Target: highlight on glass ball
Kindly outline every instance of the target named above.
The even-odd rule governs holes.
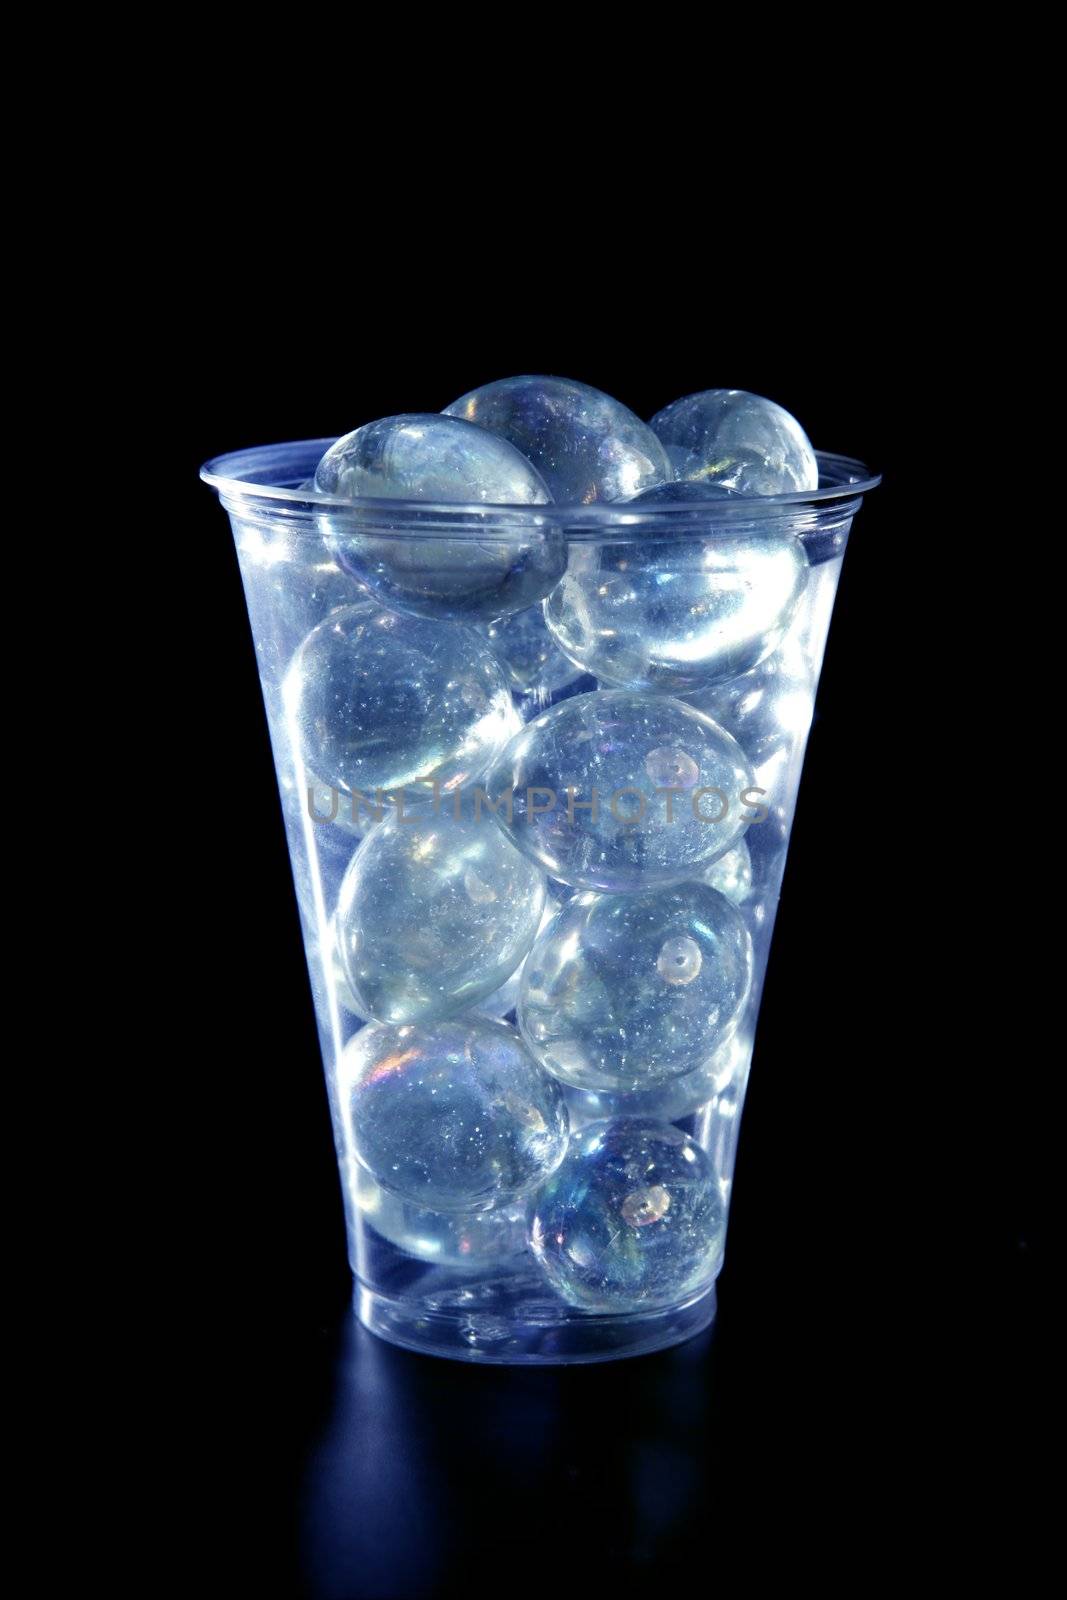
[[[421,1208],[447,1212],[480,1212],[512,1204],[544,1181],[562,1160],[567,1145],[568,1117],[560,1084],[536,1063],[517,1032],[502,1022],[470,1016],[431,1024],[369,1024],[347,1043],[338,1064],[338,1086],[356,1158],[385,1190]]]
[[[824,516],[843,458],[816,457],[800,422],[769,397],[717,387],[678,397],[646,420],[619,398],[568,377],[523,374],[478,384],[438,411],[356,418],[337,441],[246,453],[279,462],[278,475],[226,490],[262,677],[339,1151],[361,1318],[396,1343],[476,1360],[590,1360],[661,1346],[710,1319],[761,986],[825,635],[854,503]]]

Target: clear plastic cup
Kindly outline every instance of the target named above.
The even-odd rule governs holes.
[[[589,1362],[648,1352],[693,1336],[713,1320],[739,1128],[772,930],[828,626],[851,522],[876,479],[857,461],[821,453],[819,490],[760,499],[581,506],[499,507],[336,501],[305,488],[331,439],[239,451],[208,463],[201,472],[230,515],[251,620],[291,856],[340,1165],[357,1315],[370,1330],[403,1347],[474,1362]],[[425,705],[483,709],[454,739],[436,785],[427,762],[424,705],[370,675],[356,702],[331,680],[308,712],[312,632],[346,635],[351,652],[374,626],[417,647]],[[407,893],[420,857],[403,836],[458,851],[457,815],[480,868],[451,874],[466,897],[458,923],[454,898],[393,927],[404,901],[379,864],[404,850]],[[619,802],[616,831],[584,820],[582,779],[611,767],[612,740],[633,747],[666,716],[674,733],[648,755],[650,820],[635,817],[642,795]],[[734,740],[748,783],[744,834],[720,851],[734,820],[693,826],[722,809],[717,798],[690,805],[686,729],[698,740]],[[473,807],[538,765],[514,752],[546,749],[556,808],[532,814],[528,792],[508,829],[503,808]],[[705,599],[716,584],[733,592],[709,683]],[[386,770],[403,781],[379,794],[350,780],[366,758],[371,778]],[[692,935],[663,937],[658,915],[685,905]],[[789,561],[801,550],[798,592],[767,599]],[[483,938],[484,959],[456,973],[465,939]],[[704,1036],[693,1034],[693,1015],[710,992]],[[667,825],[663,790],[673,786],[676,819]]]

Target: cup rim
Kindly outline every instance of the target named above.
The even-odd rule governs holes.
[[[765,496],[740,496],[720,501],[616,502],[577,504],[516,505],[485,502],[437,502],[366,497],[344,498],[268,480],[299,456],[320,458],[337,440],[329,437],[245,448],[210,458],[200,469],[200,478],[226,501],[265,500],[277,509],[321,506],[401,520],[408,516],[419,524],[436,517],[445,522],[500,516],[548,526],[558,523],[572,528],[577,520],[584,527],[632,526],[635,522],[660,524],[694,519],[725,524],[780,510],[787,511],[808,507],[829,508],[836,503],[858,499],[881,483],[882,476],[857,459],[831,452],[815,451],[821,477],[818,489]]]

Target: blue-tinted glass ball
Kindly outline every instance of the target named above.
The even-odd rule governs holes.
[[[683,881],[738,842],[755,814],[744,797],[755,779],[742,751],[728,734],[681,702],[664,696],[616,691],[599,691],[567,699],[530,721],[513,740],[486,781],[497,807],[496,818],[519,847],[552,875],[575,887],[629,893]]]
[[[356,1156],[383,1188],[417,1206],[434,1211],[471,1212],[506,1206],[544,1181],[558,1165],[566,1149],[568,1118],[560,1086],[534,1061],[516,1031],[501,1022],[468,1016],[431,1025],[374,1023],[360,1030],[346,1045],[338,1065],[338,1085],[347,1131]]]
[[[768,495],[814,490],[818,485],[818,467],[813,449],[799,423],[784,408],[767,399],[744,391],[715,389],[687,396],[670,404],[653,417],[650,425],[666,448],[677,478],[716,484],[748,495]]]
[[[591,1311],[628,1313],[676,1304],[711,1284],[721,1258],[725,1228],[725,1212],[716,1175],[704,1149],[675,1126],[649,1118],[622,1119],[591,1124],[573,1139],[564,1162],[531,1204],[530,1244],[553,1288],[570,1304]]]
[[[567,379],[527,374],[494,382],[468,393],[447,407],[445,415],[464,419],[511,443],[539,470],[557,504],[582,504],[625,499],[673,477],[666,453],[652,429],[620,402],[592,387]]]
[[[488,646],[471,630],[392,613],[366,601],[334,613],[308,636],[295,657],[286,678],[283,697],[290,728],[306,764],[321,783],[335,786],[349,798],[355,790],[372,799],[378,790],[432,793],[435,779],[444,790],[475,781],[498,756],[520,722],[504,674]]]
[[[517,1015],[523,1037],[542,1064],[563,1081],[581,1088],[638,1091],[703,1068],[733,1030],[747,998],[752,978],[752,944],[739,912],[722,894],[702,883],[691,883],[632,895],[579,894],[560,911],[536,941],[525,968]]]
[[[341,887],[336,917],[340,958],[358,1014],[391,1023],[426,1021],[464,1012],[491,996],[513,975],[531,948],[542,917],[546,894],[544,874],[487,817],[455,819],[447,808],[437,817],[428,806],[411,821],[392,815],[373,829],[353,857]]]
[[[537,471],[506,441],[458,419],[430,414],[408,414],[369,423],[337,441],[324,456],[315,474],[318,491],[342,498],[386,503],[324,510],[320,519],[328,546],[342,568],[367,584],[380,603],[415,614],[454,620],[490,619],[537,603],[557,581],[565,559],[561,534],[532,516],[475,510],[461,531],[429,511],[408,509],[399,522],[387,502],[532,507],[547,504],[551,496]]]
[[[662,531],[628,543],[575,543],[570,548],[566,573],[544,603],[546,628],[563,653],[604,684],[684,695],[743,674],[775,650],[789,627],[808,582],[808,560],[799,539],[788,533],[753,528],[736,532],[720,528],[704,537],[692,527],[683,539]]]

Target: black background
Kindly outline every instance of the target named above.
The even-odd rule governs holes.
[[[174,1395],[198,1443],[182,1548],[197,1570],[223,1574],[242,1591],[373,1600],[538,1582],[571,1593],[606,1582],[708,1585],[729,1557],[753,1575],[783,1553],[799,1572],[848,1573],[855,1536],[882,1572],[930,1525],[947,1528],[940,1479],[958,1480],[973,1440],[995,1436],[1024,1414],[1036,1244],[1026,1148],[1026,1077],[1016,1077],[1014,1113],[991,1124],[998,1079],[963,1040],[956,1000],[945,1006],[941,978],[954,937],[935,857],[949,836],[933,749],[944,695],[929,688],[928,581],[938,560],[938,513],[917,482],[908,398],[913,358],[865,256],[838,270],[828,254],[824,289],[835,316],[712,312],[693,268],[675,305],[612,288],[603,266],[552,300],[509,293],[509,260],[483,258],[467,292],[389,268],[322,312],[285,294],[258,300],[247,278],[219,268],[202,290],[205,341],[179,469],[178,524],[200,559],[172,601],[193,658],[186,709],[203,765],[184,771],[182,875],[193,910],[179,1119],[182,1156],[171,1191],[168,1334],[175,1335]],[[610,391],[643,416],[693,389],[734,385],[770,395],[799,416],[817,447],[857,456],[886,475],[855,523],[826,656],[760,1020],[715,1331],[673,1352],[594,1369],[480,1371],[391,1350],[354,1327],[327,1105],[252,647],[226,517],[195,473],[208,456],[260,442],[335,434],[392,411],[437,410],[476,384],[522,370],[565,373]]]

